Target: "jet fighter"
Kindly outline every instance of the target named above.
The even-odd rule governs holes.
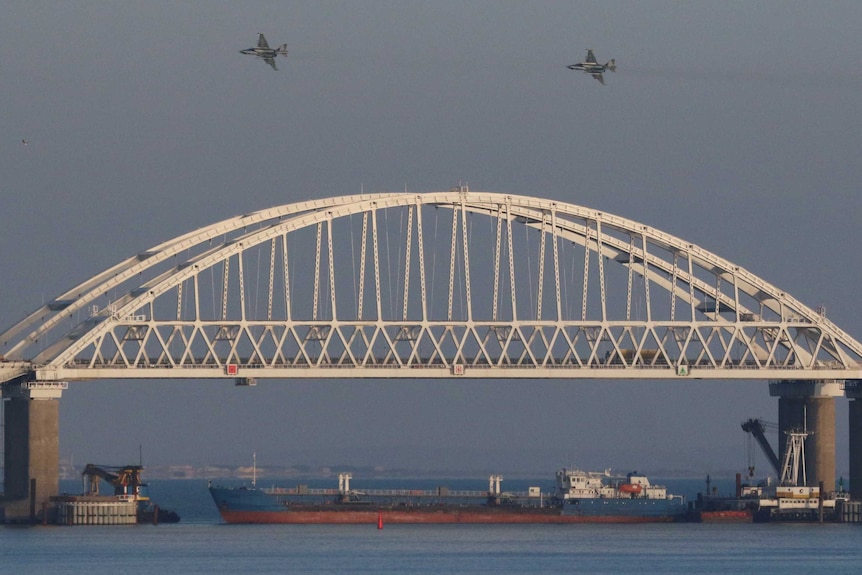
[[[253,55],[264,60],[268,64],[275,70],[278,70],[275,63],[275,59],[277,55],[287,56],[287,49],[286,44],[283,44],[277,48],[274,49],[270,47],[263,33],[260,32],[257,47],[241,50],[240,53]]]
[[[569,65],[567,69],[578,71],[582,71],[591,75],[596,79],[604,86],[603,73],[607,70],[616,71],[615,59],[612,59],[604,65],[598,64],[592,50],[588,50],[586,60],[575,64]]]

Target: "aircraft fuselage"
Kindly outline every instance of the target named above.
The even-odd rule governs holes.
[[[250,49],[241,50],[240,53],[250,55],[254,55],[264,57],[274,57],[279,53],[275,50],[270,49],[266,50],[255,48],[248,48]]]
[[[569,65],[567,69],[579,71],[583,71],[589,73],[600,73],[606,71],[606,66],[602,65],[586,63],[579,63],[577,64]]]

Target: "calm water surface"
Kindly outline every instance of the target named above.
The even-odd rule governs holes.
[[[862,527],[852,525],[715,525],[693,524],[649,525],[541,525],[530,526],[390,525],[379,531],[375,525],[362,526],[222,525],[206,490],[205,481],[153,482],[150,494],[164,506],[174,508],[184,517],[180,524],[94,527],[0,527],[0,573],[37,574],[240,573],[609,573],[804,573],[855,574],[862,571]]]

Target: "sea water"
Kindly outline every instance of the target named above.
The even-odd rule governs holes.
[[[120,526],[75,526],[0,527],[0,573],[20,574],[177,573],[191,574],[284,573],[458,573],[472,574],[571,573],[755,573],[759,575],[795,573],[857,574],[862,570],[862,526],[843,524],[692,524],[568,525],[385,525],[381,530],[375,525],[223,525],[206,489],[206,481],[195,480],[151,481],[150,495],[164,507],[176,510],[183,518],[179,524]],[[479,481],[431,481],[457,488],[482,489]],[[692,484],[665,482],[672,491],[683,492]],[[415,481],[408,486],[425,489],[429,481]],[[402,486],[408,483],[400,479],[389,483]],[[386,487],[378,481],[368,488]],[[302,482],[317,487],[317,481]]]

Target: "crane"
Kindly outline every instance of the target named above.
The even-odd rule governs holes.
[[[88,495],[99,495],[99,481],[103,480],[113,486],[115,495],[133,495],[140,500],[146,500],[141,491],[141,487],[145,485],[141,480],[142,466],[129,465],[125,466],[106,466],[91,464],[87,464],[82,473],[85,484],[85,490]]]
[[[82,473],[86,496],[99,496],[99,481],[103,480],[113,486],[114,494],[124,500],[129,500],[137,502],[137,517],[138,523],[175,523],[181,520],[179,515],[172,510],[162,509],[151,501],[144,488],[148,485],[140,480],[143,467],[139,465],[111,466],[87,464]]]
[[[765,428],[768,426],[772,428],[777,428],[777,425],[769,423],[759,419],[750,419],[742,423],[742,429],[753,437],[758,443],[778,476],[780,477],[782,472],[778,457],[765,436]],[[754,472],[754,468],[751,454],[749,454],[749,474],[753,476]]]

